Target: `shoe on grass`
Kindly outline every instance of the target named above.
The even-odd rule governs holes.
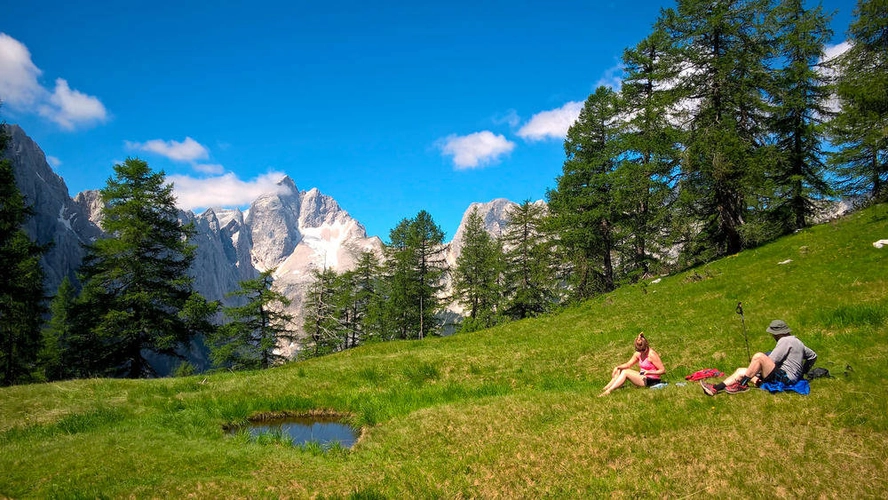
[[[715,396],[718,392],[718,390],[714,385],[701,380],[700,383],[702,388],[704,392],[705,393],[710,396]]]
[[[725,391],[729,394],[735,394],[746,391],[749,389],[748,385],[742,385],[739,383],[735,383],[725,387]]]

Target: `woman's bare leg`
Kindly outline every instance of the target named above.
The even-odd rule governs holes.
[[[645,379],[639,372],[632,370],[622,370],[615,380],[612,381],[599,396],[604,396],[609,394],[614,390],[622,386],[627,379],[637,386],[645,386]]]

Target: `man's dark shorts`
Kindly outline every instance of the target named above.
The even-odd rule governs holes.
[[[767,377],[762,380],[762,382],[780,382],[786,385],[791,385],[793,382],[789,378],[785,372],[780,368],[775,368]]]

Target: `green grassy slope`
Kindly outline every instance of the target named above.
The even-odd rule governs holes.
[[[888,490],[888,248],[874,249],[873,241],[888,238],[888,206],[882,205],[682,274],[620,290],[559,314],[454,337],[370,345],[334,355],[264,371],[155,380],[87,380],[0,389],[0,497],[35,497],[448,498],[588,497],[731,498],[885,498]],[[729,371],[747,362],[742,326],[734,307],[742,300],[752,352],[774,346],[765,328],[772,319],[784,319],[836,377],[813,381],[811,396],[753,391],[707,398],[696,384],[680,385],[687,374],[706,367]],[[364,432],[353,450],[322,451],[226,435],[222,427],[261,412],[342,411]],[[666,364],[668,387],[658,390],[623,388],[604,398],[597,397],[613,366],[628,359],[637,332],[643,330]]]

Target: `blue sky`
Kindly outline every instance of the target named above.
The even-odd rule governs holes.
[[[315,188],[332,197],[372,234],[385,239],[398,222],[426,209],[451,239],[469,203],[504,198],[516,201],[543,199],[562,169],[564,134],[587,96],[600,84],[619,86],[621,53],[647,35],[661,8],[674,7],[674,1],[524,1],[376,2],[331,0],[323,2],[160,1],[90,2],[73,1],[7,2],[0,21],[0,119],[20,125],[42,147],[55,171],[64,178],[71,194],[104,186],[116,164],[133,155],[143,159],[175,184],[180,205],[199,212],[208,206],[245,206],[286,174],[303,190]],[[856,2],[852,0],[824,0],[826,11],[835,11],[833,44],[842,42]]]

